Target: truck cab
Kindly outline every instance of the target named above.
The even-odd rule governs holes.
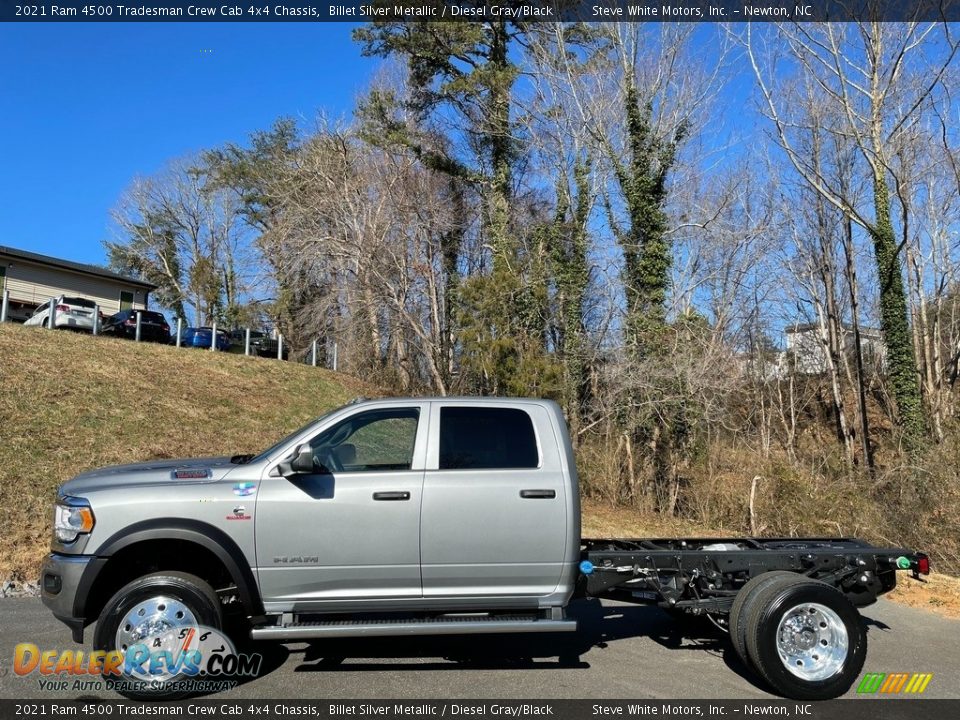
[[[350,609],[538,608],[564,605],[572,592],[579,553],[579,516],[576,471],[566,447],[557,442],[562,421],[558,406],[548,401],[393,400],[357,403],[316,424],[260,460],[247,472],[258,485],[252,523],[255,529],[255,564],[260,594],[267,612]],[[284,460],[292,455],[301,465]]]
[[[254,636],[283,638],[292,619],[305,614],[533,611],[531,618],[557,621],[574,590],[580,553],[579,499],[575,463],[560,408],[549,400],[436,398],[360,400],[328,413],[259,454],[139,463],[86,472],[61,486],[56,516],[63,519],[42,576],[43,600],[81,641],[84,627],[110,611],[124,588],[146,576],[166,571],[184,572],[204,581],[204,591],[255,619]]]

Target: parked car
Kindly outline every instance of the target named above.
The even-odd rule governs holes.
[[[57,298],[44,303],[37,308],[34,313],[23,325],[30,326],[50,327],[51,304],[55,305],[55,318],[54,323],[56,328],[65,328],[88,331],[93,331],[94,314],[97,306],[94,301],[84,298],[62,295]]]
[[[251,354],[263,357],[277,358],[278,340],[272,337],[267,333],[260,331],[250,330],[250,350]],[[246,341],[245,337],[246,329],[239,329],[230,332],[230,338],[234,346],[243,349]],[[282,359],[288,359],[289,351],[288,346],[284,345],[282,349]]]
[[[181,345],[187,347],[203,348],[207,349],[211,348],[212,336],[213,331],[211,327],[202,326],[204,327],[189,327],[183,330],[181,338]],[[231,341],[227,333],[222,330],[217,330],[216,346],[217,350],[227,352],[231,346]]]
[[[569,601],[579,596],[658,606],[694,618],[706,616],[725,630],[745,669],[762,677],[778,694],[806,701],[833,698],[845,693],[860,674],[867,652],[867,631],[858,610],[896,587],[898,571],[929,574],[929,557],[897,546],[876,546],[851,538],[581,538],[578,468],[562,412],[555,402],[535,399],[439,398],[358,400],[323,416],[257,455],[154,461],[85,472],[60,487],[55,507],[53,545],[41,574],[42,600],[80,644],[86,627],[99,619],[92,637],[95,651],[133,653],[143,646],[182,649],[201,633],[223,629],[225,610],[247,618],[249,639],[297,643],[339,637],[577,631],[577,619],[566,614]],[[178,667],[165,676],[177,683],[120,691],[142,697],[172,692],[188,675]],[[559,656],[576,663],[576,642]]]
[[[137,312],[141,313],[141,330],[140,337],[143,341],[167,343],[171,337],[169,324],[162,313],[144,310],[125,310],[111,316],[104,322],[101,332],[106,335],[113,335],[132,339],[136,338]]]

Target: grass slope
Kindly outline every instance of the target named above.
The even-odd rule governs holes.
[[[0,544],[0,578],[34,581],[50,539],[51,505],[57,485],[84,470],[107,465],[151,459],[256,452],[320,414],[370,390],[356,380],[326,370],[293,363],[185,349],[4,324],[0,329],[0,505],[8,519],[4,542]]]
[[[256,452],[322,413],[361,394],[371,395],[377,392],[351,377],[293,363],[146,344],[0,324],[0,506],[6,515],[6,536],[0,546],[0,579],[36,582],[40,563],[50,544],[51,507],[57,485],[82,471],[101,466],[151,459]],[[634,537],[715,536],[723,533],[677,519],[670,519],[585,499],[582,508],[583,537]],[[960,580],[933,575],[929,584],[905,582],[891,598],[960,618]]]

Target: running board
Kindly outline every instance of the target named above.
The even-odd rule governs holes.
[[[453,616],[434,618],[352,620],[337,620],[306,622],[293,622],[285,625],[254,627],[249,634],[253,640],[294,640],[329,637],[368,637],[414,635],[438,635],[548,632],[572,632],[577,630],[577,621],[567,619],[545,619],[532,615],[515,615],[511,616]]]

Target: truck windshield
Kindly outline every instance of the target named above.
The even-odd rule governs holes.
[[[316,418],[310,422],[282,439],[256,456],[249,460],[249,463],[255,463],[266,459],[271,455],[298,435],[303,432],[304,429],[317,423],[343,408],[338,407]]]

